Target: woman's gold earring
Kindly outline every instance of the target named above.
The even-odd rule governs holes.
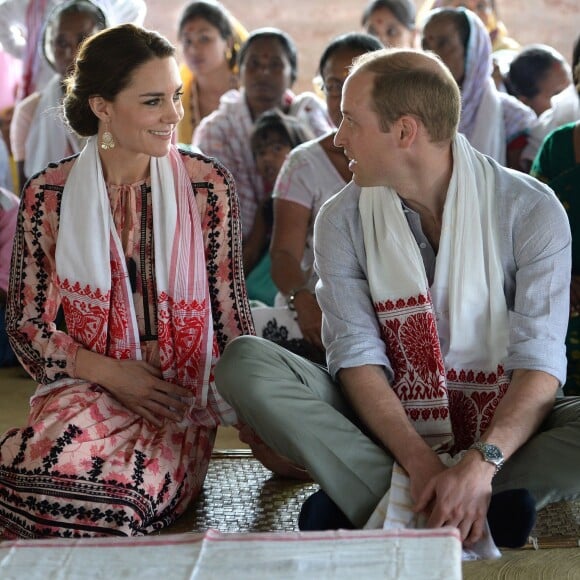
[[[115,142],[113,136],[110,132],[108,123],[107,122],[105,130],[102,135],[101,148],[105,150],[113,149],[115,146]]]

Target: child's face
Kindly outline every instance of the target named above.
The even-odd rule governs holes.
[[[258,142],[255,148],[254,153],[258,173],[263,179],[266,190],[271,190],[275,182],[277,176],[291,148],[290,144],[281,135],[271,132]]]

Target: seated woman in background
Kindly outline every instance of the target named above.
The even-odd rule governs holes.
[[[418,22],[422,22],[427,13],[434,9],[447,7],[454,8],[463,7],[475,13],[482,21],[489,35],[492,46],[492,52],[503,50],[519,50],[520,45],[517,41],[510,37],[505,25],[501,20],[498,12],[496,0],[425,0],[419,11]]]
[[[142,535],[162,528],[175,520],[202,489],[218,425],[236,422],[236,416],[215,390],[212,368],[230,339],[254,331],[242,274],[237,198],[230,174],[218,161],[177,150],[172,144],[173,134],[183,114],[179,71],[173,46],[157,33],[127,24],[94,35],[82,45],[64,99],[64,114],[71,128],[88,140],[80,155],[60,161],[31,179],[24,190],[13,255],[7,310],[7,328],[11,344],[24,367],[38,382],[26,428],[9,430],[0,441],[0,538],[56,536]],[[58,330],[53,321],[62,305],[67,332]]]
[[[411,0],[371,0],[364,9],[361,22],[364,30],[369,34],[376,37],[386,47],[393,47],[406,48],[415,47],[417,36],[415,26],[416,14],[415,3]]]
[[[508,92],[533,109],[537,116],[541,115],[544,111],[550,108],[551,98],[571,85],[572,80],[570,68],[563,56],[550,46],[539,44],[527,46],[520,51],[511,62],[508,73],[504,78],[504,83]]]
[[[547,183],[554,191],[568,213],[572,236],[572,276],[570,296],[570,317],[566,339],[567,358],[568,362],[567,375],[564,391],[566,395],[580,395],[580,198],[580,120],[563,125],[550,133],[544,141],[535,159],[531,169],[531,175]],[[574,84],[577,97],[580,101],[580,63],[573,69]]]
[[[185,61],[180,68],[184,94],[183,98],[184,116],[178,127],[178,143],[191,144],[193,133],[202,119],[218,108],[221,96],[230,90],[239,88],[239,80],[237,64],[237,54],[248,33],[238,20],[218,2],[199,0],[191,3],[185,8],[179,21],[178,36]]]
[[[20,188],[27,179],[43,169],[51,162],[56,162],[65,157],[80,151],[81,142],[66,126],[60,115],[60,106],[64,93],[63,82],[74,60],[77,49],[85,38],[107,26],[106,17],[102,10],[88,0],[71,0],[57,5],[49,15],[44,28],[42,38],[42,46],[44,57],[56,73],[42,91],[31,94],[16,106],[11,124],[10,135],[13,156],[17,166]]]
[[[223,96],[218,110],[202,120],[194,134],[193,144],[205,154],[216,157],[233,173],[240,202],[244,244],[244,270],[250,272],[260,259],[264,240],[252,235],[257,214],[267,200],[262,179],[258,173],[250,145],[250,138],[255,120],[264,112],[271,109],[277,109],[296,118],[317,136],[327,133],[332,125],[323,102],[312,93],[303,93],[297,96],[290,90],[297,76],[297,51],[293,40],[283,31],[273,28],[264,28],[253,31],[242,46],[238,59],[242,89],[230,91]]]
[[[349,162],[342,149],[334,146],[334,136],[342,118],[340,107],[343,82],[354,59],[362,54],[383,48],[382,44],[374,37],[363,33],[348,33],[334,38],[326,47],[320,59],[319,72],[329,114],[334,124],[334,129],[322,137],[306,143],[293,150],[281,169],[274,188],[274,221],[270,251],[272,263],[272,277],[280,292],[276,302],[276,308],[259,312],[254,311],[254,318],[258,335],[288,346],[294,351],[318,362],[325,362],[325,357],[321,340],[321,313],[314,292],[317,277],[313,270],[313,227],[316,216],[323,203],[340,190],[350,181],[352,175],[348,167]]]
[[[276,295],[278,291],[271,277],[271,262],[268,250],[271,234],[273,218],[272,200],[271,196],[275,181],[284,162],[290,151],[300,144],[313,138],[311,132],[296,119],[284,114],[277,110],[264,112],[257,120],[249,141],[256,163],[256,170],[263,180],[266,199],[256,215],[255,225],[251,235],[258,237],[257,244],[261,240],[263,245],[261,258],[252,271],[246,274],[246,285],[249,298],[267,306],[272,306]],[[256,324],[256,308],[253,307],[254,320]]]
[[[516,169],[520,169],[520,159],[530,128],[536,119],[535,113],[528,107],[512,96],[498,91],[492,77],[491,45],[489,36],[481,20],[474,12],[461,8],[451,9],[446,8],[435,10],[427,14],[422,35],[422,48],[437,53],[450,70],[461,90],[462,104],[459,131],[465,135],[473,147],[504,165]]]
[[[545,111],[537,120],[531,130],[527,145],[523,152],[522,157],[524,168],[529,168],[534,160],[542,143],[549,133],[562,125],[580,120],[580,103],[576,86],[574,82],[565,89],[553,97],[550,102],[550,108]],[[572,71],[575,71],[580,62],[580,34],[576,39],[573,46],[571,64]]]

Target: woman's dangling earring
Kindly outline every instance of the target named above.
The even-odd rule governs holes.
[[[107,150],[115,148],[115,142],[113,136],[109,130],[109,125],[110,124],[106,123],[105,131],[103,132],[102,137],[101,145],[100,145],[103,150]]]

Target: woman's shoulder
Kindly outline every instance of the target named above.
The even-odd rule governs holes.
[[[78,153],[72,156],[67,157],[57,162],[50,162],[47,167],[30,177],[25,187],[52,189],[64,188],[66,182],[69,174],[79,154]]]
[[[204,184],[211,183],[214,187],[217,183],[230,182],[234,181],[231,174],[227,168],[215,157],[208,156],[198,151],[181,148],[177,148],[188,175],[193,184]]]

